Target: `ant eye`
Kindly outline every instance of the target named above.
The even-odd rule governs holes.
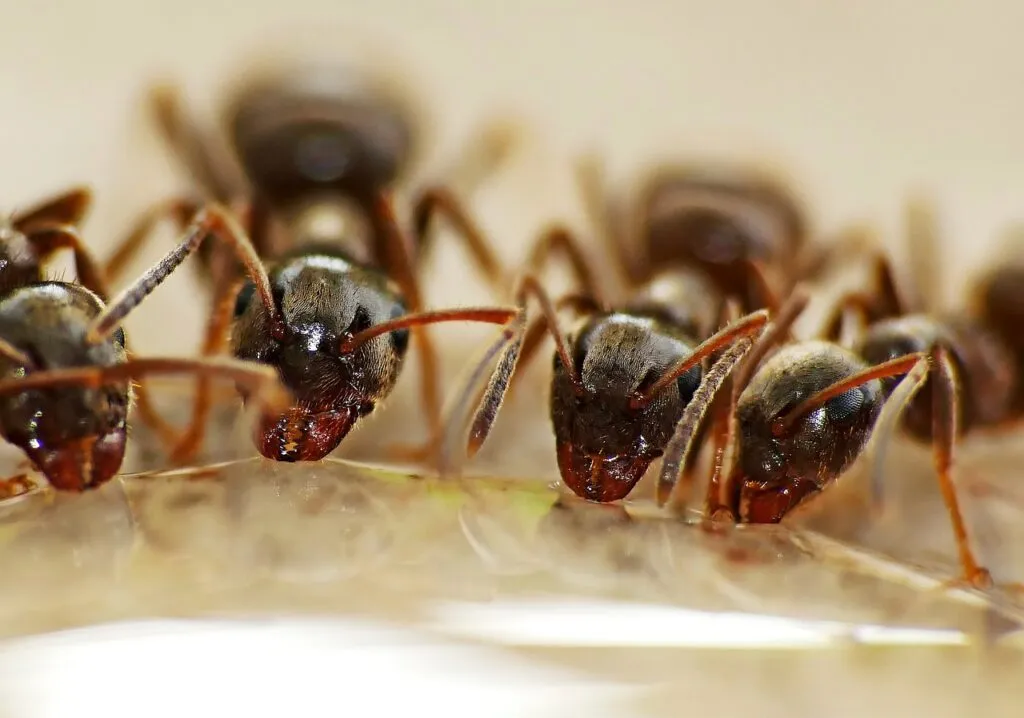
[[[677,386],[680,396],[681,401],[685,404],[689,404],[700,385],[702,378],[702,373],[701,368],[697,366],[686,372],[677,379]]]
[[[367,309],[363,306],[358,306],[355,311],[353,319],[348,329],[349,333],[353,335],[371,327],[371,318]]]
[[[844,422],[854,417],[861,409],[865,402],[865,396],[863,391],[859,388],[854,388],[825,402],[823,407],[829,420],[835,422]]]
[[[123,348],[125,346],[126,340],[125,334],[123,328],[119,327],[111,334],[112,340],[119,346]]]
[[[237,318],[244,314],[252,300],[255,294],[256,285],[252,282],[246,282],[239,291],[236,297],[236,301],[234,311],[234,317]]]
[[[410,329],[402,329],[391,332],[392,343],[395,352],[400,356],[404,355],[408,347],[410,336]],[[404,315],[406,309],[402,306],[396,305],[392,310],[389,320],[394,320]]]

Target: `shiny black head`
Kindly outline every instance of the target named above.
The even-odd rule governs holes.
[[[696,367],[660,393],[653,401],[638,409],[631,408],[630,401],[633,396],[654,384],[665,372],[693,350],[694,345],[656,320],[630,314],[616,313],[595,316],[586,321],[571,341],[575,371],[581,380],[583,392],[577,393],[557,353],[554,360],[550,412],[556,440],[558,462],[564,483],[580,497],[597,502],[609,502],[624,498],[642,477],[653,460],[661,455],[702,378],[702,368]]]
[[[0,396],[0,429],[5,439],[23,450],[56,489],[80,491],[99,486],[114,476],[121,466],[126,446],[126,422],[130,399],[130,383],[123,381],[110,383],[97,388],[73,386],[32,389],[22,393]],[[85,335],[91,322],[102,309],[102,303],[95,295],[78,285],[56,282],[46,282],[16,290],[0,301],[0,336],[31,360],[31,366],[21,366],[0,355],[3,378],[11,379],[41,370],[96,366],[111,366],[125,361],[124,336],[120,329],[103,341],[95,344],[85,343]]]
[[[869,366],[858,357],[836,345],[815,340],[784,346],[763,363],[739,397],[736,412],[738,431],[738,468],[741,473],[740,520],[752,523],[775,523],[807,497],[821,490],[844,473],[864,449],[885,400],[880,381],[873,380],[826,401],[823,405],[810,411],[781,431],[777,421],[802,401],[837,382],[865,370]]]
[[[409,108],[381,86],[350,68],[320,68],[255,82],[243,90],[229,109],[227,123],[235,150],[248,177],[258,190],[275,203],[289,203],[324,191],[341,193],[362,200],[393,184],[405,170],[415,150],[416,134]]]
[[[238,297],[232,342],[235,357],[275,365],[284,383],[296,396],[297,404],[278,416],[264,418],[258,445],[263,456],[283,461],[319,460],[334,450],[359,418],[367,414],[393,389],[407,350],[409,331],[398,331],[377,337],[347,353],[339,352],[340,342],[369,327],[396,318],[407,311],[399,293],[381,275],[337,255],[317,254],[285,258],[269,273],[282,326],[274,326],[251,286],[244,286]]]

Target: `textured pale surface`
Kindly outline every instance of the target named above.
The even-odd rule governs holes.
[[[597,147],[624,181],[664,153],[760,157],[791,172],[804,190],[824,234],[853,219],[868,219],[896,242],[900,204],[913,188],[933,189],[944,219],[942,300],[955,303],[968,273],[994,256],[998,231],[1018,219],[1024,178],[1018,37],[1024,6],[994,1],[936,6],[877,0],[846,6],[801,0],[704,2],[522,1],[510,6],[457,0],[348,2],[262,0],[244,5],[206,0],[64,3],[46,1],[6,7],[0,35],[0,93],[5,97],[2,190],[6,209],[73,183],[90,182],[98,192],[87,238],[103,254],[137,211],[183,186],[143,122],[135,101],[152,76],[179,78],[204,114],[212,112],[216,89],[251,58],[313,48],[328,56],[394,55],[397,73],[410,78],[434,120],[424,168],[442,167],[477,120],[512,108],[531,126],[520,157],[477,198],[481,220],[508,259],[520,258],[527,238],[554,215],[581,222],[565,163],[573,153]],[[645,520],[583,541],[568,529],[536,537],[553,495],[534,479],[465,509],[420,484],[374,477],[335,463],[311,471],[238,464],[219,482],[183,484],[168,479],[114,484],[96,496],[47,504],[38,497],[2,508],[0,630],[9,635],[119,617],[286,609],[311,613],[339,609],[416,626],[430,623],[416,595],[471,599],[555,592],[747,609],[811,617],[1002,630],[1005,624],[955,599],[909,589],[906,576],[876,576],[880,566],[811,536],[811,558],[757,534],[716,542],[693,530]],[[862,715],[870,710],[955,715],[1013,709],[1015,655],[951,649],[868,649],[804,653],[525,646],[456,659],[452,672],[479,667],[465,682],[492,687],[525,675],[519,694],[539,697],[532,710],[497,692],[489,697],[509,715],[584,714],[675,715],[684,701],[724,715]],[[176,702],[221,688],[218,706],[313,713],[332,701],[307,688],[311,706],[268,692],[302,676],[326,683],[338,679],[321,666],[352,664],[326,648],[352,644],[344,630],[315,629],[325,653],[309,655],[309,637],[296,628],[282,644],[245,644],[259,633],[202,645],[171,626],[186,647],[174,663],[154,638],[153,674],[124,669],[148,659],[142,637],[121,657],[63,651],[64,663],[35,663],[12,644],[3,656],[0,712],[27,717],[31,700],[42,716],[84,713],[103,698],[110,716],[133,712],[159,688],[173,694],[146,714],[185,714]],[[909,448],[893,458],[890,510],[875,522],[837,498],[817,520],[823,535],[863,544],[944,578],[954,570],[952,547],[922,451]],[[961,475],[981,553],[1001,580],[1023,580],[1018,448],[999,441],[974,445]],[[538,371],[535,387],[512,402],[475,471],[515,476],[555,476]],[[137,347],[151,353],[192,353],[204,304],[194,276],[185,270],[171,279],[127,324]],[[393,437],[421,430],[411,381],[404,381],[392,403],[351,440],[341,455],[372,460]],[[454,250],[444,249],[431,269],[430,298],[436,303],[486,301],[487,296]],[[428,669],[365,659],[354,662],[396,672],[389,686],[353,678],[393,699],[406,674]],[[507,572],[496,576],[471,548],[463,528],[495,553]],[[652,689],[625,708],[629,692],[596,693],[614,679]],[[279,671],[227,656],[237,642],[248,657],[264,648]],[[475,693],[463,700],[473,715],[498,715]],[[426,694],[412,681],[408,692],[453,705],[455,690]],[[746,561],[725,558],[725,546],[737,542]],[[443,647],[422,660],[437,670]],[[484,334],[452,329],[449,335],[469,340]],[[225,703],[244,690],[253,703]],[[567,686],[559,698],[537,687]],[[244,441],[225,453],[246,456]],[[1003,618],[1021,612],[1000,602]]]

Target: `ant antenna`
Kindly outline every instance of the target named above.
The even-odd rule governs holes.
[[[24,376],[0,380],[0,395],[19,393],[32,389],[44,389],[65,386],[97,387],[109,382],[135,379],[154,374],[179,374],[188,373],[221,376],[248,387],[268,409],[286,408],[291,402],[290,392],[281,384],[276,372],[272,367],[248,361],[218,357],[214,358],[135,358],[122,363],[104,367],[79,367],[55,369],[29,373]]]
[[[731,372],[753,345],[753,341],[749,336],[740,335],[706,373],[693,397],[684,410],[683,415],[672,437],[666,447],[661,470],[657,483],[657,493],[659,505],[676,502],[675,491],[681,471],[691,452],[696,431],[700,425],[715,396]]]
[[[726,327],[704,341],[689,355],[680,361],[645,391],[635,394],[630,400],[630,406],[635,410],[641,409],[648,404],[663,390],[680,376],[696,366],[708,356],[725,346],[731,345],[741,338],[748,338],[760,333],[768,322],[769,314],[768,310],[758,310]]]
[[[231,246],[244,266],[272,320],[279,320],[268,275],[245,232],[227,209],[217,203],[209,203],[196,215],[180,244],[137,280],[134,285],[121,292],[93,322],[86,335],[86,342],[99,343],[118,327],[126,316],[132,311],[186,259],[198,249],[208,236],[213,235]]]
[[[929,357],[924,353],[919,352],[910,354],[876,365],[837,382],[805,399],[777,419],[773,424],[772,431],[777,435],[782,435],[800,418],[829,400],[861,386],[873,380],[892,377],[908,373],[920,360]]]
[[[414,313],[372,326],[350,337],[341,340],[338,347],[339,354],[350,354],[361,345],[381,335],[409,328],[445,322],[463,321],[496,324],[506,324],[519,313],[519,309],[507,308],[465,308]]]

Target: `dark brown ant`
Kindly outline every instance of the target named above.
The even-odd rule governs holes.
[[[233,182],[229,167],[216,159],[220,150],[187,115],[175,91],[163,86],[153,96],[161,132],[207,197],[202,200],[176,199],[145,215],[112,261],[115,267],[125,262],[161,218],[170,216],[183,225],[191,218],[211,232],[248,234],[267,268],[249,267],[249,281],[240,284],[237,264],[211,250],[204,258],[217,292],[202,354],[223,352],[229,340],[234,356],[274,365],[298,402],[281,416],[265,418],[257,444],[263,456],[283,461],[319,460],[335,449],[360,417],[367,415],[393,389],[406,353],[410,328],[419,340],[423,372],[422,397],[434,437],[440,434],[441,411],[436,352],[423,327],[442,321],[506,322],[516,312],[508,309],[467,309],[426,313],[415,269],[423,257],[430,218],[439,211],[456,226],[484,275],[496,286],[504,285],[501,267],[449,188],[435,184],[424,188],[414,203],[414,243],[399,228],[392,211],[391,188],[402,179],[414,147],[414,124],[405,106],[366,82],[355,81],[348,69],[319,67],[260,79],[245,86],[227,106],[225,124],[231,146],[246,178]],[[191,429],[174,454],[181,462],[198,451],[210,402],[208,386],[200,380]],[[479,148],[467,153],[478,176],[493,167],[505,152],[509,137],[499,129],[484,134]],[[239,208],[245,228],[232,228],[223,210],[194,215],[208,200]]]
[[[826,337],[835,338],[841,333],[845,317],[852,312],[859,316],[863,329],[851,348],[870,363],[881,363],[913,353],[935,353],[935,364],[919,395],[911,400],[905,411],[903,426],[912,438],[938,446],[936,451],[947,455],[939,464],[952,462],[953,444],[969,433],[995,429],[1017,421],[1024,415],[1014,404],[1021,387],[1013,346],[1018,329],[1000,320],[1000,301],[1012,299],[1001,284],[1014,276],[1012,270],[997,270],[981,280],[981,291],[987,290],[980,314],[941,312],[926,308],[915,311],[898,282],[887,255],[879,250],[874,257],[875,286],[871,292],[854,292],[842,298],[826,328]],[[908,213],[909,234],[922,252],[935,253],[937,245],[932,209],[920,203],[911,204]],[[969,569],[966,532],[959,515],[951,481],[942,480],[943,494],[950,509],[967,576],[976,584],[989,580],[986,572],[975,565],[973,575]],[[886,392],[893,391],[892,381],[882,383]]]
[[[532,254],[528,271],[521,280],[515,297],[524,312],[478,363],[465,386],[456,396],[442,453],[442,470],[447,474],[457,473],[462,454],[474,455],[485,441],[509,387],[516,367],[524,365],[535,354],[546,331],[556,344],[550,398],[550,414],[555,435],[557,461],[564,484],[584,500],[606,503],[624,499],[664,450],[687,406],[703,396],[713,397],[767,323],[769,311],[752,312],[708,337],[716,319],[709,312],[719,311],[716,289],[701,275],[663,277],[664,284],[652,283],[614,309],[606,306],[598,292],[584,255],[564,229],[546,235]],[[568,335],[558,327],[557,308],[533,273],[556,246],[568,255],[584,293],[567,295],[558,305],[573,305],[583,317]],[[525,324],[525,304],[531,295],[540,304],[541,318],[531,326]],[[695,301],[691,304],[677,301],[686,291]],[[707,359],[715,360],[706,372],[703,367]]]
[[[741,311],[748,312],[763,308],[777,309],[777,297],[786,297],[798,283],[820,277],[850,250],[861,248],[861,237],[846,234],[833,243],[810,243],[808,223],[800,200],[794,191],[776,177],[750,166],[705,163],[667,164],[652,170],[643,183],[631,210],[608,195],[599,160],[591,156],[577,163],[577,179],[586,209],[605,242],[628,287],[635,288],[649,282],[654,274],[674,265],[693,268],[709,276],[722,293],[739,299]]]
[[[253,391],[261,402],[267,402],[267,385],[278,386],[274,372],[250,362],[129,357],[121,321],[180,264],[203,238],[192,235],[108,304],[103,274],[89,255],[74,226],[87,211],[91,195],[79,188],[16,216],[0,228],[0,286],[4,287],[0,302],[0,431],[6,440],[21,449],[56,490],[79,492],[96,488],[111,479],[121,467],[126,448],[128,411],[139,392],[130,381],[157,374],[189,373],[204,376],[225,376]],[[74,254],[79,282],[47,280],[43,266],[58,249],[70,249]],[[10,496],[16,488],[27,488],[20,477],[3,481],[0,493]]]

